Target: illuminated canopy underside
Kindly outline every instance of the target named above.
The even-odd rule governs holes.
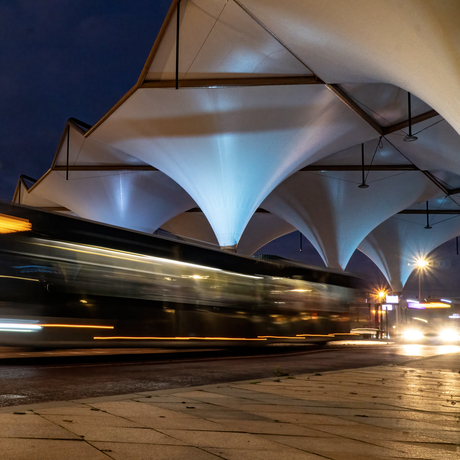
[[[425,215],[394,215],[409,208],[422,213],[427,200],[431,209],[455,213],[459,208],[456,197],[460,183],[460,119],[459,2],[427,0],[305,0],[182,0],[177,31],[177,2],[174,1],[136,86],[92,128],[69,120],[50,171],[30,189],[21,180],[14,200],[120,226],[153,233],[159,226],[176,234],[217,242],[220,246],[237,248],[240,253],[250,254],[264,243],[295,228],[301,231],[314,245],[328,266],[345,268],[357,246],[377,264],[395,289],[401,289],[413,267],[405,262],[415,249],[425,253],[460,232],[460,222],[456,216],[429,229],[410,230],[406,218],[423,222]],[[414,142],[403,142],[409,129],[419,138]],[[411,95],[412,126],[408,121],[408,91]],[[365,176],[361,170],[361,143],[364,147]],[[204,214],[183,212],[198,206]],[[254,213],[260,206],[272,214]],[[370,188],[357,188],[363,181]]]

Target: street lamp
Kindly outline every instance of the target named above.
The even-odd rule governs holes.
[[[387,291],[383,288],[379,288],[376,294],[377,302],[378,300],[377,310],[378,326],[377,337],[378,339],[382,338],[383,333],[382,324],[382,320],[383,310],[382,305],[384,302],[387,295]]]
[[[428,261],[424,258],[419,258],[416,263],[416,265],[418,268],[419,291],[419,302],[421,302],[421,274],[424,269],[428,266]]]

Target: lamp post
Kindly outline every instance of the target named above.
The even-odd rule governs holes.
[[[383,332],[383,322],[382,318],[383,312],[383,305],[382,305],[386,296],[386,292],[382,290],[380,290],[378,294],[379,303],[378,310],[379,329],[378,338],[382,338]]]
[[[418,272],[419,290],[419,302],[421,302],[421,275],[423,270],[427,267],[428,263],[426,259],[422,258],[421,258],[417,260],[416,264],[418,268]]]

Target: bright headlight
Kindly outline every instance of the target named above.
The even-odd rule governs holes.
[[[402,335],[403,339],[412,341],[414,340],[418,340],[423,339],[424,335],[419,330],[413,329],[408,329],[410,330],[406,330]]]
[[[450,341],[448,342],[459,340],[459,333],[454,329],[446,329],[442,331],[441,330],[440,336],[441,340],[446,341]]]

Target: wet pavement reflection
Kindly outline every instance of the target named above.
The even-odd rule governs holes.
[[[404,344],[399,347],[397,353],[407,356],[411,356],[426,357],[451,353],[460,353],[460,346],[454,345],[442,345],[434,346],[418,344]]]
[[[41,402],[115,395],[143,391],[222,383],[238,380],[270,378],[278,367],[293,375],[311,372],[319,372],[384,365],[411,365],[426,358],[434,362],[444,356],[460,356],[460,347],[445,345],[438,346],[406,344],[382,341],[345,341],[322,347],[279,347],[275,349],[217,350],[194,350],[124,349],[63,350],[34,352],[29,350],[0,350],[0,372],[1,376],[0,407]]]
[[[286,458],[296,460],[330,459],[334,460],[426,459],[457,460],[460,452],[460,352],[459,347],[441,346],[380,344],[363,346],[348,343],[342,346],[314,352],[277,356],[278,365],[270,377],[227,382],[190,388],[185,386],[164,390],[146,391],[132,390],[131,394],[11,407],[0,408],[0,447],[9,460],[28,458],[46,458],[50,460],[65,458],[112,459],[175,458],[246,460]],[[209,360],[203,363],[195,362],[188,372],[216,371],[215,363]],[[246,358],[241,361],[248,367],[254,367],[255,361],[272,367],[274,358]],[[291,372],[300,362],[313,364],[317,370],[303,373]],[[233,359],[221,361],[225,367],[232,369],[234,378],[239,368]],[[369,357],[384,364],[370,365]],[[320,370],[320,361],[325,369],[329,364],[329,370]],[[135,369],[126,367],[125,375]]]

